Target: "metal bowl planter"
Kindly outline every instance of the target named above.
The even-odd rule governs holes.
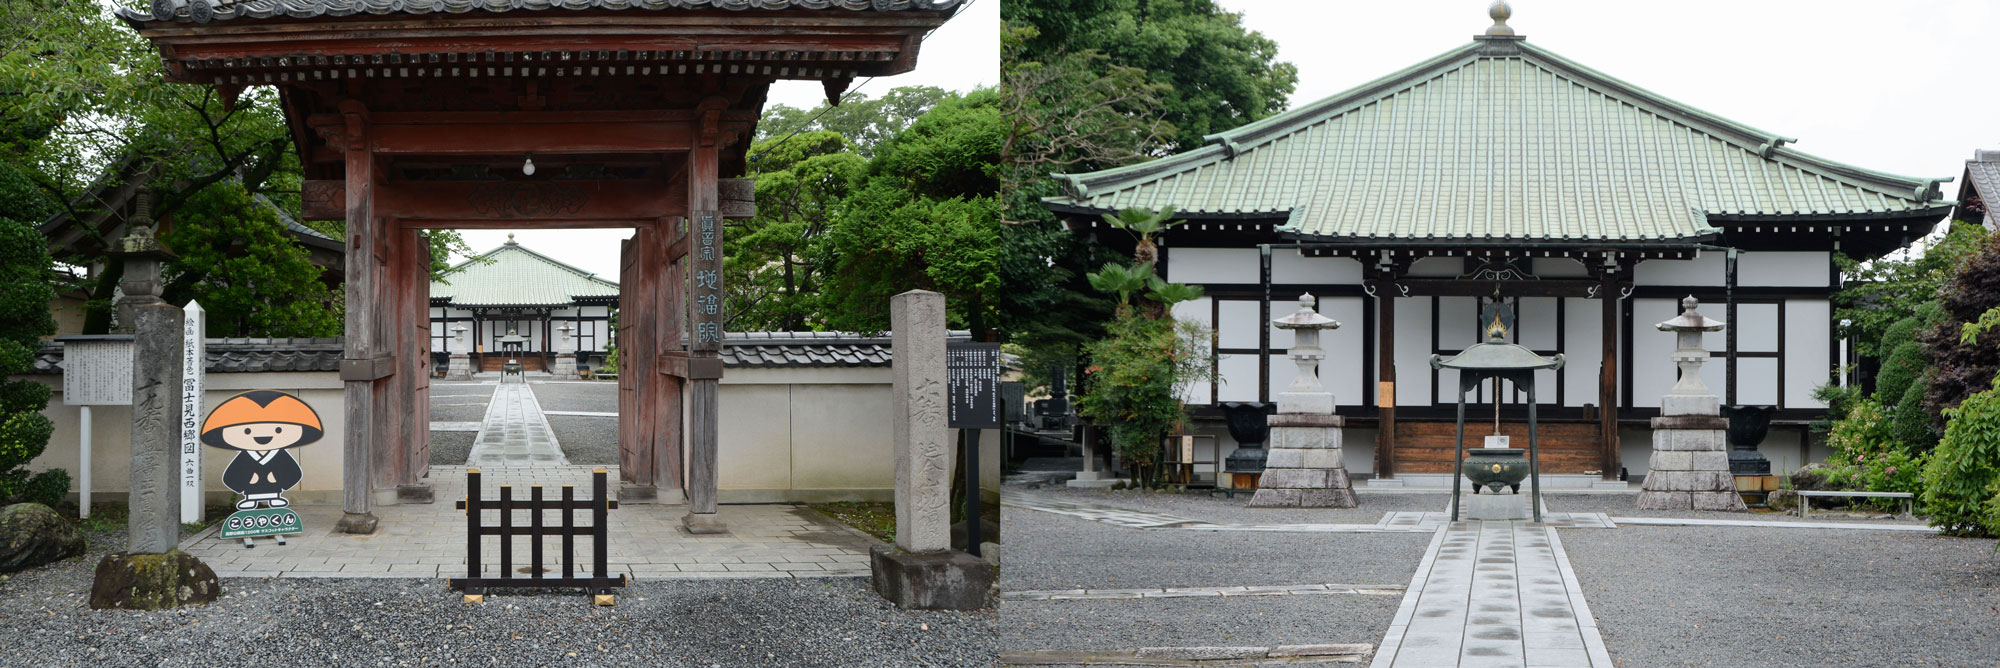
[[[1778,410],[1776,406],[1731,405],[1722,407],[1723,415],[1728,419],[1727,440],[1732,445],[1729,455],[1731,474],[1736,475],[1770,475],[1770,462],[1755,449],[1767,437],[1772,416]]]
[[[1221,404],[1229,433],[1239,447],[1226,458],[1224,471],[1228,473],[1249,475],[1260,474],[1265,470],[1269,451],[1263,446],[1269,435],[1268,417],[1275,408],[1274,404],[1259,402],[1230,402]]]
[[[1473,492],[1478,495],[1481,487],[1487,488],[1488,492],[1497,494],[1504,488],[1511,488],[1512,493],[1519,494],[1521,483],[1530,475],[1530,462],[1525,449],[1505,448],[1472,448],[1466,450],[1466,456],[1463,462],[1465,476],[1474,483]]]

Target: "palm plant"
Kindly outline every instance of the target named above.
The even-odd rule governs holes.
[[[1175,225],[1184,224],[1185,220],[1170,220],[1175,207],[1168,206],[1155,211],[1142,208],[1123,209],[1116,214],[1103,214],[1103,219],[1111,226],[1131,233],[1136,239],[1134,257],[1138,263],[1150,267],[1157,262],[1157,247],[1153,237]]]

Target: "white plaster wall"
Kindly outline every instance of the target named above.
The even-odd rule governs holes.
[[[1577,260],[1569,258],[1531,258],[1530,263],[1531,272],[1540,277],[1547,278],[1589,278],[1589,272],[1587,267]]]
[[[1256,401],[1259,397],[1259,376],[1257,368],[1261,355],[1238,354],[1223,354],[1217,356],[1217,373],[1220,384],[1216,397],[1221,401]],[[1209,403],[1205,397],[1195,403],[1205,404]]]
[[[1785,357],[1785,389],[1784,406],[1788,408],[1824,408],[1826,404],[1811,397],[1814,390],[1831,380],[1834,370],[1829,359],[1833,343],[1828,325],[1832,317],[1828,300],[1799,299],[1786,301],[1785,307],[1787,330]]]
[[[1411,277],[1428,278],[1454,278],[1464,274],[1465,259],[1459,258],[1435,257],[1423,257],[1414,261],[1411,265],[1407,275]]]
[[[1218,348],[1257,349],[1261,346],[1259,334],[1263,324],[1260,314],[1261,302],[1254,300],[1220,300],[1218,307],[1218,320],[1216,324]],[[1274,318],[1278,315],[1277,306],[1273,305]]]
[[[1830,264],[1829,253],[1822,251],[1799,252],[1789,251],[1767,251],[1763,252],[1740,252],[1738,258],[1738,286],[1827,287],[1830,276]]]
[[[1431,338],[1433,316],[1430,298],[1420,297],[1402,297],[1395,300],[1395,362],[1397,374],[1395,400],[1398,406],[1428,406],[1433,404],[1433,390],[1429,360],[1433,352]],[[1373,404],[1372,394],[1368,401]]]
[[[1600,299],[1566,298],[1565,303],[1565,346],[1562,352],[1565,356],[1565,365],[1562,371],[1567,392],[1564,398],[1564,406],[1580,407],[1586,404],[1599,404],[1600,374],[1603,366],[1602,325],[1602,311],[1605,301]]]
[[[1173,247],[1167,252],[1166,269],[1167,280],[1179,283],[1199,284],[1242,283],[1256,284],[1260,282],[1261,259],[1257,248],[1215,248]]]
[[[1272,249],[1272,281],[1276,284],[1359,284],[1362,280],[1362,264],[1353,258],[1325,257],[1308,257],[1293,249]]]
[[[1205,297],[1175,304],[1170,311],[1178,319],[1192,321],[1203,327],[1212,329],[1214,325],[1212,314],[1211,298]],[[1211,386],[1209,382],[1189,383],[1182,396],[1184,402],[1200,404],[1206,404],[1210,402]]]
[[[1324,386],[1335,395],[1336,404],[1354,406],[1366,405],[1372,402],[1364,387],[1364,371],[1373,358],[1373,352],[1364,347],[1364,318],[1371,299],[1359,297],[1320,298],[1319,309],[1322,314],[1339,322],[1341,327],[1331,331],[1321,331],[1321,345],[1328,357],[1321,363],[1320,374]],[[1273,310],[1274,316],[1291,313],[1290,309],[1280,312],[1275,304]],[[1282,385],[1273,384],[1274,395]],[[1289,364],[1289,359],[1280,355],[1279,359]]]
[[[1641,261],[1634,270],[1634,285],[1705,286],[1726,286],[1726,255],[1720,252],[1701,252],[1696,258],[1689,260],[1659,259],[1649,259]],[[1742,267],[1739,260],[1739,280]]]

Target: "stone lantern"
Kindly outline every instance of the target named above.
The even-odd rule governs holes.
[[[1700,378],[1701,367],[1711,356],[1702,345],[1702,334],[1723,330],[1725,323],[1699,314],[1697,299],[1689,296],[1682,300],[1683,311],[1676,317],[1656,325],[1659,330],[1676,334],[1677,349],[1670,356],[1679,368],[1679,380],[1662,398],[1661,417],[1653,418],[1653,448],[1643,489],[1637,500],[1637,508],[1660,510],[1747,510],[1730,471],[1726,433],[1730,423],[1719,415],[1720,402]]]
[[[453,337],[455,344],[448,363],[446,378],[450,380],[469,380],[471,376],[471,366],[468,351],[466,334],[470,329],[460,323],[452,327]]]
[[[1320,332],[1339,328],[1339,323],[1318,313],[1314,296],[1306,293],[1299,298],[1300,310],[1272,321],[1276,327],[1293,331],[1296,339],[1287,354],[1299,369],[1291,384],[1277,396],[1277,414],[1268,417],[1271,444],[1258,490],[1248,505],[1255,507],[1355,507],[1357,503],[1345,466],[1342,439],[1343,418],[1333,414],[1334,396],[1323,387],[1318,377],[1318,365],[1326,356],[1320,345]]]
[[[557,328],[559,332],[557,348],[552,374],[558,378],[573,377],[578,375],[575,350],[571,334],[576,329],[569,323],[565,322]]]

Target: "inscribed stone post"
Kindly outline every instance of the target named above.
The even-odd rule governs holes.
[[[129,475],[129,552],[133,554],[164,554],[178,545],[181,516],[179,437],[181,422],[182,311],[161,300],[160,265],[170,257],[146,228],[135,225],[136,231],[121,240],[119,256],[125,265],[120,306],[129,316],[133,334],[131,460]]]
[[[1728,467],[1727,420],[1719,416],[1719,400],[1701,380],[1700,369],[1710,356],[1702,344],[1702,333],[1720,331],[1726,324],[1697,313],[1698,301],[1691,296],[1682,299],[1683,311],[1677,318],[1656,325],[1662,331],[1675,332],[1678,346],[1672,357],[1680,370],[1677,384],[1662,398],[1662,417],[1652,419],[1654,446],[1642,492],[1637,499],[1637,508],[1653,510],[1747,510]]]
[[[946,396],[946,338],[945,297],[939,293],[916,290],[891,297],[891,319],[893,354],[893,428],[895,465],[897,546],[914,554],[949,550],[950,496],[954,452],[949,443]]]

